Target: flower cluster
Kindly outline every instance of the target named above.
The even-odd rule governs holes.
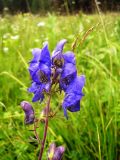
[[[83,95],[82,90],[83,87],[85,82],[85,78],[84,75],[80,76],[77,76],[76,62],[74,53],[72,51],[68,51],[65,53],[63,53],[63,48],[66,42],[65,38],[59,42],[58,43],[52,54],[52,57],[50,57],[50,54],[47,43],[45,43],[42,49],[37,49],[39,48],[34,49],[32,53],[34,58],[30,61],[29,70],[32,81],[31,87],[27,90],[30,92],[34,93],[34,96],[32,100],[34,102],[38,101],[42,102],[44,98],[44,93],[47,92],[48,94],[54,84],[58,83],[59,84],[59,88],[65,92],[65,97],[63,101],[62,105],[64,112],[64,114],[67,118],[67,110],[72,111],[70,112],[75,112],[80,110],[80,101]]]

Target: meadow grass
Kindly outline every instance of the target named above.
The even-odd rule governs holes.
[[[74,51],[75,53],[78,71],[78,74],[84,74],[86,77],[86,84],[83,92],[85,95],[81,102],[81,108],[80,112],[72,113],[69,112],[69,119],[67,120],[64,118],[62,109],[58,109],[59,111],[55,117],[50,119],[48,133],[43,160],[46,160],[47,150],[50,143],[54,141],[59,145],[65,145],[66,149],[63,160],[119,160],[120,148],[120,92],[120,19],[119,14],[113,14],[109,13],[109,14],[102,16],[104,27],[98,15],[89,15],[79,14],[75,16],[57,16],[49,14],[48,16],[43,17],[27,14],[19,14],[15,16],[6,15],[6,16],[0,18],[0,160],[33,160],[38,158],[39,148],[36,142],[30,139],[34,134],[30,131],[33,127],[24,125],[24,115],[19,105],[22,100],[26,100],[31,102],[32,94],[28,93],[26,89],[30,86],[31,80],[28,71],[28,63],[32,57],[31,50],[37,47],[41,48],[44,41],[48,41],[51,53],[58,41],[64,38],[68,40],[68,42],[65,46],[64,51],[71,50],[71,46],[77,36],[78,38],[77,44]],[[52,108],[57,108],[62,102],[63,94],[54,96],[51,104]],[[34,107],[38,116],[45,105],[38,102],[33,104]],[[82,43],[81,42],[85,34],[91,27],[95,27]],[[38,130],[40,136],[42,139],[43,128],[43,124],[40,124],[40,128]]]

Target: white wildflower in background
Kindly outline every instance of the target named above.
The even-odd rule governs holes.
[[[9,48],[8,47],[4,47],[3,50],[6,54],[9,50]]]
[[[45,22],[41,21],[43,22],[40,22],[36,25],[39,27],[44,27],[45,26]]]
[[[32,48],[30,48],[29,51],[31,52],[35,49]]]
[[[38,39],[33,40],[36,42],[37,42],[41,41]]]
[[[6,33],[3,35],[3,39],[6,39],[10,37],[10,33]]]
[[[11,36],[11,39],[14,40],[18,40],[19,39],[19,35],[14,35],[16,36]]]
[[[81,23],[79,26],[79,32],[83,32],[84,28],[83,24]]]

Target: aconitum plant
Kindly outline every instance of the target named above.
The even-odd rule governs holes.
[[[39,154],[38,160],[41,160],[43,154],[47,133],[49,117],[52,107],[51,109],[50,102],[52,97],[57,91],[59,95],[63,91],[65,96],[64,97],[62,105],[63,113],[64,111],[64,115],[68,120],[68,115],[67,111],[74,112],[76,112],[80,110],[80,102],[84,94],[82,92],[85,82],[85,77],[84,75],[78,76],[77,73],[75,56],[73,52],[72,51],[68,51],[65,53],[63,53],[63,48],[65,44],[67,41],[64,39],[59,42],[58,43],[53,52],[51,57],[48,47],[48,43],[44,43],[42,50],[37,48],[32,51],[33,57],[34,58],[30,61],[29,66],[29,72],[32,80],[32,84],[31,85],[28,89],[28,91],[34,94],[32,101],[33,102],[37,102],[38,100],[41,104],[47,96],[48,97],[47,104],[43,110],[42,113],[44,116],[44,129],[43,138],[41,141],[37,133],[36,128],[40,122],[39,118],[36,117],[34,110],[30,103],[26,101],[21,102],[21,106],[25,114],[25,124],[27,125],[34,124],[35,131],[35,136],[37,140],[41,147]],[[60,146],[56,147],[55,143],[52,143],[49,148],[47,156],[48,155],[47,159],[50,160],[61,160],[64,152],[65,151],[65,147],[64,146]]]

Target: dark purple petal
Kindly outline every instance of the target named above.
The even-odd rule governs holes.
[[[82,92],[82,88],[84,87],[85,83],[85,76],[83,75],[76,77],[72,83],[70,83],[70,84],[67,88],[66,93],[71,93],[80,94],[81,96]]]
[[[76,112],[80,110],[80,100],[81,100],[83,95],[81,94],[82,95],[78,95],[74,93],[70,93],[66,94],[62,105],[64,111],[64,115],[67,117],[67,110],[71,111],[72,112]]]
[[[74,76],[75,78],[77,73],[76,66],[71,63],[66,63],[64,67],[63,71],[61,75],[61,79],[63,79],[67,77]]]
[[[62,54],[63,48],[64,46],[67,41],[68,40],[64,39],[58,42],[56,47],[54,51],[53,50],[53,55],[51,56],[55,56],[55,55],[59,50]]]
[[[56,66],[58,68],[62,68],[64,64],[64,60],[63,55],[61,52],[57,52],[56,56],[54,56],[54,59],[53,57],[52,62],[53,66]]]
[[[34,49],[32,53],[34,57],[33,58],[31,62],[30,61],[29,71],[32,78],[32,73],[33,75],[35,71],[36,72],[37,69],[38,71],[39,64],[41,53],[41,49],[35,48],[37,49]]]
[[[45,44],[42,49],[37,48],[32,51],[33,57],[33,59],[29,62],[32,63],[41,63],[41,62],[45,64],[50,67],[51,66],[51,62],[50,53],[48,49],[48,45],[46,44]]]
[[[51,66],[51,62],[50,51],[49,53],[47,42],[42,49],[41,52],[40,62],[44,63],[45,64],[49,67]]]
[[[65,60],[64,67],[63,66],[62,71],[60,79],[60,88],[64,90],[65,92],[71,82],[76,78],[77,74],[77,72],[75,64],[76,64],[75,59],[74,53],[70,51],[69,51],[67,52],[63,55],[64,57],[64,62]]]
[[[34,81],[29,89],[28,87],[28,91],[34,93],[39,89],[40,85],[35,82]]]
[[[44,90],[47,92],[51,91],[50,90],[51,83],[49,82],[50,83],[46,83],[44,86]]]
[[[64,90],[65,92],[67,88],[72,81],[76,78],[77,74],[76,66],[71,63],[66,63],[63,69],[63,72],[61,73],[60,82],[60,88]]]
[[[51,63],[50,55],[47,44],[45,44],[43,48],[41,49],[43,50],[38,49],[38,48],[33,50],[33,56],[34,56],[32,61],[30,63],[29,70],[32,80],[38,83],[40,82],[39,75],[37,76],[38,71],[41,70],[43,72],[47,72],[45,73],[49,78],[47,79],[50,79],[50,73],[51,75],[50,71]]]
[[[34,98],[33,96],[32,102],[34,102],[38,101],[42,102],[44,98],[43,90],[44,88],[44,84],[41,84],[41,86],[40,84],[35,92],[33,92],[34,94]]]
[[[32,78],[35,73],[36,73],[39,68],[37,67],[39,67],[39,63],[31,63],[30,62],[29,71],[31,78]]]
[[[41,53],[41,49],[37,48],[35,48],[34,50],[33,48],[32,55],[33,53],[33,57],[32,61],[29,62],[31,63],[38,63],[40,59]]]
[[[24,110],[25,116],[25,124],[30,124],[34,123],[34,117],[35,119],[34,112],[34,111],[30,103],[26,101],[22,101],[20,105],[21,105],[22,109]]]
[[[84,87],[85,81],[85,76],[83,75],[78,77],[77,77],[67,86],[64,100],[62,105],[64,112],[64,114],[67,118],[67,110],[71,111],[72,112],[76,112],[80,110],[80,100],[81,100],[83,96],[82,89]]]
[[[33,81],[39,83],[46,83],[50,81],[51,71],[50,67],[49,67],[46,65],[42,63],[41,62],[37,70],[33,72],[32,72],[31,76]]]
[[[38,84],[35,82],[34,81],[29,89],[28,87],[28,91],[34,93],[34,98],[33,96],[32,102],[34,102],[38,101],[42,102],[44,98],[44,92],[49,92],[51,84],[49,83],[51,82],[49,82],[45,84],[41,83],[42,84]]]
[[[67,108],[69,111],[74,112],[80,111],[80,101],[81,100],[82,96],[81,97],[79,101],[78,99],[78,102],[77,100],[75,104],[70,106],[70,107]]]
[[[38,92],[34,93],[34,98],[33,96],[32,102],[34,102],[38,101],[42,102],[44,98],[44,95],[41,90],[37,90],[37,91]]]
[[[43,78],[42,75],[39,74],[40,77],[39,76],[41,82],[43,82],[43,83],[47,83],[48,81],[50,81],[50,76],[51,76],[51,68],[44,64],[41,64],[39,65],[39,70],[42,71],[44,73]],[[44,78],[46,79],[45,82],[44,82]],[[44,77],[44,76],[46,76]],[[46,77],[46,78],[45,77]],[[43,80],[42,80],[43,79]]]
[[[40,102],[43,101],[44,97],[44,91],[49,92],[50,86],[51,81],[50,83],[51,71],[51,62],[50,53],[48,49],[48,45],[46,44],[45,43],[42,49],[37,49],[39,48],[34,49],[32,53],[33,54],[33,58],[31,62],[30,61],[29,71],[33,82],[31,86],[28,90],[30,92],[34,93],[34,96],[32,100],[33,102],[40,101]]]
[[[67,109],[64,105],[64,107],[62,106],[64,113],[64,115],[68,120]]]
[[[66,63],[72,63],[74,66],[76,63],[75,56],[73,52],[69,51],[67,52],[64,54],[63,54],[65,62]]]
[[[44,84],[40,83],[42,84],[38,84],[35,82],[34,81],[29,89],[28,87],[28,91],[34,93],[34,97],[33,97],[32,101],[35,102],[40,100],[42,102],[44,98],[43,92]]]

